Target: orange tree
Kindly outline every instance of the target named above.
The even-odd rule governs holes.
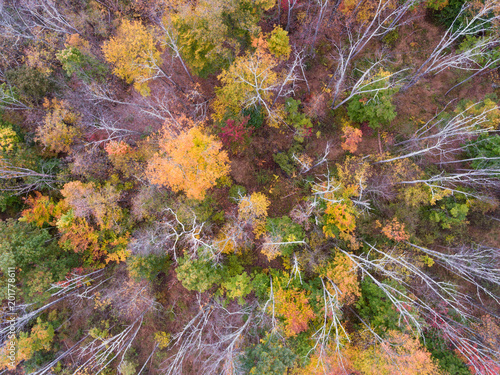
[[[223,144],[213,136],[206,134],[202,127],[195,126],[174,136],[165,128],[161,134],[159,141],[159,151],[150,159],[146,174],[151,183],[166,186],[177,192],[184,191],[188,198],[203,199],[207,190],[215,185],[217,179],[228,174],[229,170],[229,161],[227,153],[221,150]]]

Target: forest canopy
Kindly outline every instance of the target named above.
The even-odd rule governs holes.
[[[113,375],[166,374],[286,375],[496,375],[500,374],[500,5],[496,0],[5,0],[0,5],[0,293],[3,309],[0,330],[0,374]]]

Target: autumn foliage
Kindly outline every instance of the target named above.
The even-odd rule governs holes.
[[[342,129],[343,134],[342,137],[343,141],[341,145],[342,149],[351,152],[349,153],[354,153],[357,151],[358,145],[361,141],[362,135],[362,131],[349,125],[345,125]]]
[[[292,289],[281,289],[281,288],[276,291],[275,300],[276,298],[276,310],[279,315],[283,317],[284,321],[284,332],[286,336],[291,337],[308,329],[308,323],[315,316],[304,290]]]
[[[326,280],[328,280],[327,287],[329,291],[332,295],[336,295],[338,300],[341,305],[347,304],[348,305],[353,303],[356,299],[360,297],[361,293],[358,280],[357,272],[357,268],[353,261],[346,255],[341,253],[337,253],[333,261],[332,261],[323,269],[322,273]]]
[[[262,193],[257,192],[252,194],[249,196],[242,197],[239,202],[238,211],[238,217],[242,222],[249,223],[253,227],[254,233],[259,238],[265,231],[265,222],[270,202],[268,198]]]
[[[106,60],[114,65],[113,73],[127,81],[127,83],[133,83],[135,88],[142,96],[150,96],[150,89],[147,82],[155,73],[157,65],[161,65],[160,53],[156,47],[156,43],[154,37],[140,21],[129,21],[124,19],[118,28],[117,35],[104,44],[102,48]]]
[[[408,240],[410,236],[406,233],[404,223],[400,223],[397,218],[393,218],[393,220],[387,223],[381,230],[384,235],[388,238],[395,241],[399,242],[403,242]]]
[[[50,101],[46,99],[43,106],[48,110],[43,124],[37,131],[36,140],[43,144],[48,150],[56,152],[64,152],[68,153],[72,150],[70,147],[78,136],[81,134],[80,129],[76,127],[80,119],[80,115],[71,109],[65,101],[54,99]]]
[[[204,129],[200,126],[196,126],[182,132],[174,137],[166,128],[161,133],[159,141],[159,150],[150,160],[146,174],[151,183],[166,186],[177,192],[184,191],[187,197],[197,199],[203,199],[208,189],[215,186],[217,179],[228,174],[229,170],[229,160],[226,152],[221,150],[222,146],[221,142],[211,135],[207,135]]]

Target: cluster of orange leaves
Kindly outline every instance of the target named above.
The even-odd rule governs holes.
[[[100,230],[112,234],[110,230],[121,217],[122,213],[116,201],[120,195],[115,191],[107,187],[96,189],[93,184],[85,184],[78,181],[74,181],[65,185],[61,192],[65,198],[56,204],[52,199],[37,192],[32,196],[28,197],[25,202],[28,207],[23,211],[20,220],[35,224],[39,227],[46,225],[57,227],[60,234],[59,243],[63,248],[68,248],[78,253],[87,253],[93,262],[105,257],[105,262],[115,261],[119,262],[124,260],[127,254],[124,249],[128,241],[128,233],[114,236],[100,236],[100,232],[85,218],[90,216],[96,220]],[[113,252],[107,251],[116,247],[123,249]]]
[[[327,290],[333,295],[337,295],[337,298],[341,305],[347,304],[348,305],[353,303],[356,299],[360,297],[361,293],[356,271],[357,267],[349,257],[342,253],[338,253],[333,261],[328,264],[321,272],[322,276],[332,283],[327,283]],[[333,288],[332,282],[335,286]]]
[[[228,156],[226,151],[222,151],[222,143],[213,136],[206,133],[200,124],[174,136],[168,128],[164,128],[159,140],[159,151],[150,160],[146,174],[151,183],[170,187],[175,192],[184,191],[187,197],[200,200],[204,198],[207,190],[216,185],[216,180],[228,174],[230,169]]]
[[[124,173],[127,178],[130,174],[132,161],[136,156],[137,150],[125,142],[123,141],[116,141],[112,140],[106,144],[105,149],[107,153],[110,160],[115,168]]]
[[[309,301],[304,290],[292,289],[286,289],[278,288],[275,295],[276,310],[277,314],[284,318],[284,332],[287,337],[293,337],[299,333],[307,330],[309,321],[315,317],[314,313],[309,303]]]
[[[342,137],[343,141],[341,145],[342,149],[347,151],[351,153],[355,153],[357,151],[358,145],[361,141],[362,137],[362,131],[349,125],[345,125],[342,130],[343,134]]]
[[[22,216],[21,220],[24,221],[35,224],[36,226],[41,227],[45,224],[55,226],[57,221],[61,216],[63,212],[68,208],[63,203],[55,204],[52,199],[47,196],[43,196],[40,192],[36,191],[34,195],[30,196],[25,199],[25,204],[29,207],[22,211],[21,216]]]
[[[408,240],[410,236],[405,230],[405,224],[398,221],[397,218],[393,218],[393,220],[387,223],[381,230],[384,235],[388,238],[395,241],[399,242],[403,242]]]
[[[19,363],[31,359],[35,353],[35,352],[43,350],[47,351],[51,349],[54,336],[54,328],[47,322],[43,323],[38,317],[37,324],[32,327],[30,333],[25,332],[21,332],[17,338],[13,340],[15,344],[15,357],[14,361],[11,361],[9,349],[10,344],[10,340],[6,341],[0,350],[0,370],[6,369],[14,370]],[[15,363],[13,368],[11,363]]]
[[[406,333],[392,330],[388,332],[383,342],[379,342],[370,337],[371,333],[367,332],[361,333],[355,342],[347,343],[338,351],[331,345],[326,354],[318,352],[313,355],[309,364],[303,369],[297,370],[296,375],[340,375],[351,374],[378,375],[428,375],[440,374],[439,368],[432,359],[430,353],[420,344],[418,340]]]

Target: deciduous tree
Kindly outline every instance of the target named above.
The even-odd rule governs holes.
[[[362,137],[362,133],[361,129],[355,128],[347,123],[343,126],[342,130],[343,134],[342,137],[343,141],[341,145],[342,149],[347,151],[351,153],[355,153],[357,151],[358,145],[361,141]]]
[[[283,109],[275,105],[276,99],[287,95],[289,91],[282,89],[297,79],[294,72],[295,68],[300,62],[296,60],[287,73],[275,71],[280,61],[268,52],[268,43],[261,37],[254,40],[255,52],[237,57],[228,69],[223,71],[218,78],[222,85],[216,89],[217,96],[213,105],[215,112],[214,116],[217,121],[222,121],[227,114],[237,115],[244,109],[262,108],[271,126],[278,126],[283,117]]]
[[[265,229],[265,221],[270,203],[269,199],[262,193],[257,192],[248,196],[242,197],[239,202],[238,209],[238,216],[239,220],[251,225],[253,229],[256,236],[259,236],[264,233]]]
[[[159,142],[159,152],[155,154],[149,162],[146,174],[152,183],[169,187],[176,192],[183,191],[190,198],[203,199],[207,190],[215,185],[217,179],[228,174],[229,170],[229,160],[226,152],[221,150],[222,144],[214,136],[208,135],[199,124],[182,132],[177,136],[173,136],[166,128],[161,132]]]
[[[305,291],[294,288],[284,289],[286,288],[278,288],[275,293],[276,313],[284,318],[284,332],[287,337],[291,337],[295,336],[299,333],[307,330],[308,328],[309,321],[315,317]]]
[[[150,90],[147,81],[155,76],[161,63],[160,52],[156,47],[156,43],[151,32],[139,21],[133,21],[123,20],[117,31],[117,35],[103,45],[103,52],[107,61],[114,65],[114,73],[121,78],[125,79],[129,83],[134,83],[134,87],[142,96],[150,96]]]
[[[71,150],[71,146],[76,138],[81,134],[80,130],[76,127],[80,120],[80,115],[72,110],[66,102],[53,99],[52,102],[46,100],[44,106],[48,111],[45,117],[44,124],[37,129],[37,135],[36,139],[51,151],[58,152],[64,152],[69,153]]]

